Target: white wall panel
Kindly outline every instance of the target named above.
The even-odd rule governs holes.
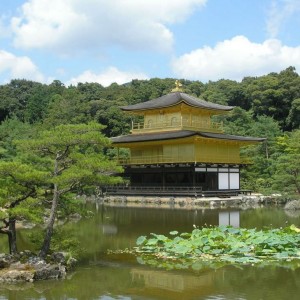
[[[218,173],[218,181],[219,189],[229,189],[229,178],[228,173]]]
[[[230,176],[230,189],[238,189],[240,188],[239,183],[239,173],[231,173],[229,174]]]

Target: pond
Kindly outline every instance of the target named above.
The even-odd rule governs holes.
[[[169,271],[153,268],[139,264],[136,258],[127,254],[111,255],[106,254],[108,249],[116,250],[134,247],[137,237],[141,235],[146,235],[152,232],[166,234],[173,230],[177,230],[181,232],[190,232],[194,226],[227,224],[248,228],[261,228],[265,226],[276,228],[294,224],[300,228],[300,217],[296,215],[290,215],[280,208],[261,208],[245,210],[234,209],[230,210],[207,209],[201,210],[184,210],[168,208],[120,207],[94,205],[88,208],[95,212],[93,217],[65,225],[76,230],[76,234],[84,247],[83,258],[79,266],[63,280],[10,285],[0,283],[0,300],[26,299],[30,300],[55,299],[63,300],[84,299],[97,299],[101,300],[124,299],[128,300],[133,299],[145,300],[154,299],[253,299],[274,300],[285,299],[294,300],[299,299],[300,291],[300,263],[292,269],[278,266],[255,266],[247,265],[222,267],[217,269],[205,268],[199,270]],[[20,231],[19,235],[20,243],[19,248],[24,249],[31,246],[26,243],[26,231]],[[6,251],[6,241],[0,236],[0,252]]]

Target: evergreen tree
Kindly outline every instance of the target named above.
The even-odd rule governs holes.
[[[116,166],[114,162],[110,161],[104,156],[103,151],[105,147],[109,146],[110,141],[101,134],[102,125],[96,123],[69,125],[61,125],[49,130],[41,131],[36,138],[28,141],[19,141],[18,144],[24,150],[31,151],[45,158],[49,167],[50,175],[47,182],[52,188],[52,197],[50,214],[42,247],[39,255],[44,258],[50,250],[50,245],[53,232],[53,228],[59,204],[63,195],[71,191],[79,191],[83,186],[90,185],[99,186],[119,182],[121,178],[109,176],[116,172],[121,172],[120,168]]]
[[[16,222],[18,220],[24,220],[24,219],[36,222],[40,220],[41,212],[42,208],[40,195],[41,191],[40,186],[45,180],[48,173],[36,170],[34,167],[17,161],[11,162],[0,161],[0,221],[3,225],[0,225],[0,233],[8,236],[9,249],[12,254],[17,253]]]
[[[277,191],[282,192],[286,192],[299,198],[300,196],[300,130],[296,130],[291,133],[287,133],[283,136],[278,138],[277,141],[279,147],[281,151],[281,153],[278,159],[274,176],[274,182],[273,186]]]

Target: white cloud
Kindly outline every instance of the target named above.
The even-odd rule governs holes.
[[[78,76],[74,78],[72,78],[65,84],[68,85],[77,85],[77,83],[96,82],[102,85],[103,86],[109,86],[110,84],[116,82],[114,83],[123,84],[129,82],[133,79],[148,79],[147,75],[143,73],[125,72],[121,71],[118,69],[114,67],[109,67],[103,72],[98,74],[94,73],[93,72],[88,70],[83,72],[83,73]]]
[[[9,73],[9,77],[12,78],[27,79],[35,81],[44,81],[44,77],[43,76],[39,71],[35,64],[31,61],[31,59],[26,56],[16,56],[13,54],[3,50],[0,50],[0,74],[8,72]]]
[[[195,9],[204,5],[207,0],[111,0],[28,0],[22,5],[20,16],[12,18],[11,23],[14,34],[14,43],[16,47],[27,48],[45,48],[65,52],[65,54],[84,49],[86,50],[94,48],[116,45],[133,49],[144,49],[160,51],[171,51],[173,42],[173,35],[167,25],[184,21]]]
[[[272,3],[271,7],[268,14],[267,23],[267,29],[268,35],[272,38],[276,38],[278,35],[281,28],[286,21],[293,15],[300,12],[300,1],[298,0],[273,0]]]
[[[217,44],[214,48],[206,46],[183,55],[177,58],[172,61],[172,67],[174,72],[178,77],[182,77],[187,79],[207,81],[208,80],[216,80],[224,78],[235,80],[240,80],[246,76],[260,76],[270,72],[277,72],[289,66],[294,66],[300,71],[300,47],[290,47],[282,45],[280,41],[275,39],[265,40],[262,44],[250,42],[245,36],[236,36],[230,40],[226,40]]]

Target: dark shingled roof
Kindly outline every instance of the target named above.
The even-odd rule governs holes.
[[[187,130],[183,130],[181,131],[164,132],[158,133],[138,134],[134,134],[116,137],[111,138],[113,144],[124,143],[142,142],[151,141],[159,141],[173,139],[177,139],[189,137],[197,135],[201,137],[208,138],[220,139],[229,140],[233,140],[247,142],[261,142],[265,140],[265,138],[248,137],[232,135],[216,133],[204,132],[191,131]]]
[[[157,109],[164,108],[177,105],[183,102],[190,106],[206,109],[213,110],[231,111],[234,107],[230,106],[226,106],[213,103],[191,96],[185,93],[179,92],[173,92],[155,99],[141,103],[133,105],[125,106],[121,107],[122,110],[127,111],[142,111],[152,109]]]

